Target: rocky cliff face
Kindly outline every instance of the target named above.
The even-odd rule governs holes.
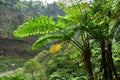
[[[23,56],[30,53],[32,51],[31,48],[31,44],[26,41],[22,40],[12,39],[6,39],[0,38],[0,55],[3,56]]]

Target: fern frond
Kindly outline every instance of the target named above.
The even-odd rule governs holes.
[[[71,51],[70,58],[72,59],[78,57],[80,55],[80,51],[76,49],[74,49],[72,53]]]
[[[64,35],[62,34],[47,34],[49,35],[42,36],[34,43],[32,49],[34,50],[38,49],[44,45],[48,43],[53,39],[60,39],[64,38]]]
[[[17,37],[24,37],[32,35],[41,34],[49,33],[56,32],[58,30],[60,30],[55,26],[55,22],[53,21],[53,17],[48,17],[43,15],[32,19],[30,19],[23,24],[18,27],[14,32],[13,34]]]

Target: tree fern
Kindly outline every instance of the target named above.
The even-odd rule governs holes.
[[[65,39],[70,39],[70,37],[74,36],[74,35],[78,29],[75,29],[77,28],[72,26],[73,22],[74,21],[70,20],[66,15],[66,18],[62,17],[60,17],[60,19],[56,22],[54,22],[53,17],[49,17],[41,15],[41,16],[31,19],[30,19],[23,24],[18,27],[14,32],[14,35],[17,37],[22,37],[20,38],[24,37],[38,34],[42,34],[45,36],[40,36],[40,37],[33,45],[32,49],[36,50],[37,49],[38,49],[44,45],[50,42],[52,38],[53,39],[62,39],[67,40]]]

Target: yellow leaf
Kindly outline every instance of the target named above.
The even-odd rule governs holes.
[[[51,54],[52,54],[59,51],[61,47],[61,43],[57,43],[57,44],[52,45],[49,50]]]

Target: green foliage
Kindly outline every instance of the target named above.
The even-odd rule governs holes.
[[[31,79],[33,75],[33,79],[38,80],[55,80],[57,79],[60,80],[58,79],[63,80],[67,80],[71,79],[73,80],[77,80],[82,79],[80,80],[85,80],[87,79],[86,75],[87,77],[87,74],[82,67],[83,66],[79,66],[79,64],[81,61],[78,56],[76,59],[70,59],[70,55],[71,55],[69,51],[70,48],[67,49],[62,52],[58,52],[60,53],[51,56],[51,54],[47,51],[44,50],[37,55],[32,59],[28,60],[29,61],[25,64],[24,69],[25,69],[24,72],[26,75],[27,79],[31,80],[30,77]],[[72,47],[71,48],[72,50]]]
[[[33,35],[40,34],[44,34],[34,43],[33,48],[34,49],[38,49],[42,46],[46,44],[48,42],[50,42],[50,39],[63,39],[68,37],[63,33],[61,33],[57,30],[60,30],[60,27],[55,25],[55,22],[54,22],[52,17],[43,16],[43,15],[36,18],[32,19],[29,20],[18,28],[18,29],[14,31],[14,35],[18,37],[23,37]]]
[[[120,42],[114,42],[113,47],[113,54],[119,54],[120,52]]]
[[[76,77],[76,80],[79,76],[79,80],[81,77],[81,80],[86,80],[84,79],[86,78],[82,79],[82,76],[87,75],[87,74],[81,66],[79,66],[79,63],[82,63],[80,59],[79,58],[79,57],[72,59],[70,59],[71,54],[70,54],[72,50],[73,47],[70,48],[72,49],[68,48],[67,49],[60,52],[52,56],[51,57],[47,62],[48,63],[47,66],[47,72],[46,73],[50,76],[48,76],[50,80],[56,80],[56,79],[60,80],[58,79],[63,80],[75,79]]]
[[[51,34],[47,34],[49,35],[44,35],[44,36],[39,38],[33,45],[33,49],[38,49],[44,45],[52,41],[50,40],[52,39],[60,39],[64,38],[64,35],[60,34],[53,34],[55,35]]]
[[[86,27],[86,28],[85,30],[95,38],[99,40],[103,39],[101,38],[103,37],[106,41],[107,39],[107,41],[112,39],[114,35],[113,35],[115,30],[118,26],[117,22],[118,20],[114,17],[112,16],[115,14],[119,14],[117,13],[113,13],[114,11],[115,9],[116,11],[115,7],[117,7],[118,2],[115,0],[111,1],[107,1],[107,0],[101,2],[96,0],[95,2],[94,0],[95,3],[87,12],[87,15],[89,15],[85,17],[89,18],[86,20],[89,20],[88,25],[90,27]],[[114,5],[112,8],[111,6],[114,4]],[[99,5],[100,3],[102,5]],[[91,13],[89,14],[88,14],[89,12]],[[90,30],[91,28],[92,30],[92,31]],[[93,11],[91,12],[89,11]],[[99,6],[99,9],[98,7]],[[96,34],[98,35],[95,35]]]
[[[34,18],[29,20],[18,28],[15,32],[14,30],[14,35],[20,37],[24,37],[32,35],[41,34],[45,34],[39,38],[35,43],[33,47],[35,49],[37,49],[51,40],[56,39],[65,40],[67,39],[69,43],[73,44],[76,49],[68,58],[68,53],[64,52],[60,54],[56,54],[55,56],[51,58],[50,62],[48,61],[47,68],[47,72],[50,77],[50,79],[65,79],[63,80],[75,79],[81,76],[84,78],[84,76],[88,76],[86,75],[81,74],[87,72],[83,71],[82,72],[82,67],[86,68],[86,70],[89,74],[89,77],[86,78],[88,79],[92,77],[90,76],[94,76],[96,80],[97,79],[102,79],[102,73],[105,77],[107,72],[113,75],[112,72],[114,71],[109,72],[112,67],[110,66],[114,66],[112,63],[112,52],[111,54],[112,49],[110,48],[110,51],[107,52],[106,48],[107,49],[109,50],[109,45],[110,43],[112,47],[112,43],[111,43],[114,39],[114,34],[119,24],[119,18],[118,14],[120,14],[118,7],[120,3],[116,0],[103,0],[101,1],[97,0],[93,0],[93,2],[91,3],[78,3],[71,5],[67,6],[65,10],[66,14],[65,16],[59,16],[59,20],[55,22],[52,17],[42,16]],[[79,62],[83,62],[76,58],[80,55],[79,52],[81,52],[83,56],[84,64],[80,63]],[[90,64],[91,66],[91,55],[92,57],[92,64],[94,67],[93,71],[95,72],[92,72],[92,67],[88,65]],[[110,53],[111,55],[110,57],[111,61],[107,61],[109,55],[106,53]],[[92,44],[92,42],[89,43],[90,40],[96,41],[96,42]],[[34,65],[35,61],[34,63],[33,61],[31,66]],[[105,72],[105,66],[106,67],[106,74]],[[101,42],[103,42],[103,45],[101,45]],[[115,60],[119,62],[119,59]],[[96,48],[91,48],[91,47],[95,47]],[[77,63],[77,60],[80,61]],[[103,52],[102,53],[102,54],[99,53]],[[49,63],[50,66],[48,66]],[[78,37],[75,36],[77,35]],[[92,54],[91,52],[92,49]],[[78,70],[73,70],[76,69]],[[97,75],[98,77],[95,76]]]
[[[7,57],[5,58],[6,57],[0,59],[1,64],[0,67],[0,72],[5,72],[10,70],[14,70],[18,68],[18,67],[22,67],[24,64],[29,58],[28,57],[20,58]]]
[[[49,17],[41,15],[41,16],[31,19],[30,19],[22,25],[15,31],[14,30],[14,35],[17,37],[23,37],[32,35],[41,34],[49,33],[54,32],[57,30],[58,30],[56,26],[54,26],[55,24],[54,20],[53,22],[53,17]]]
[[[57,22],[54,22],[52,17],[49,17],[41,15],[41,16],[31,19],[30,19],[22,25],[20,26],[19,27],[19,28],[14,31],[14,35],[17,37],[23,37],[39,34],[44,34],[34,43],[33,48],[34,49],[38,49],[42,46],[46,44],[46,42],[50,42],[50,39],[64,39],[64,40],[69,39],[71,39],[69,38],[73,36],[75,32],[74,31],[78,29],[74,28],[69,28],[66,30],[65,31],[62,27],[58,26],[59,25],[55,23]],[[69,30],[69,32],[66,31]]]
[[[24,66],[24,73],[26,73],[27,79],[30,80],[46,80],[46,75],[44,67],[45,69],[45,67],[38,62],[39,61],[35,59],[31,59],[27,61]]]
[[[26,80],[25,75],[23,74],[10,74],[12,75],[8,75],[0,77],[0,80]]]
[[[80,55],[80,51],[76,49],[73,48],[73,50],[71,50],[70,59],[73,59],[79,56]]]
[[[118,74],[120,74],[119,71],[120,73],[120,67],[119,69],[120,65],[119,66],[120,62],[120,43],[119,42],[115,42],[113,46],[113,55],[114,61]]]

